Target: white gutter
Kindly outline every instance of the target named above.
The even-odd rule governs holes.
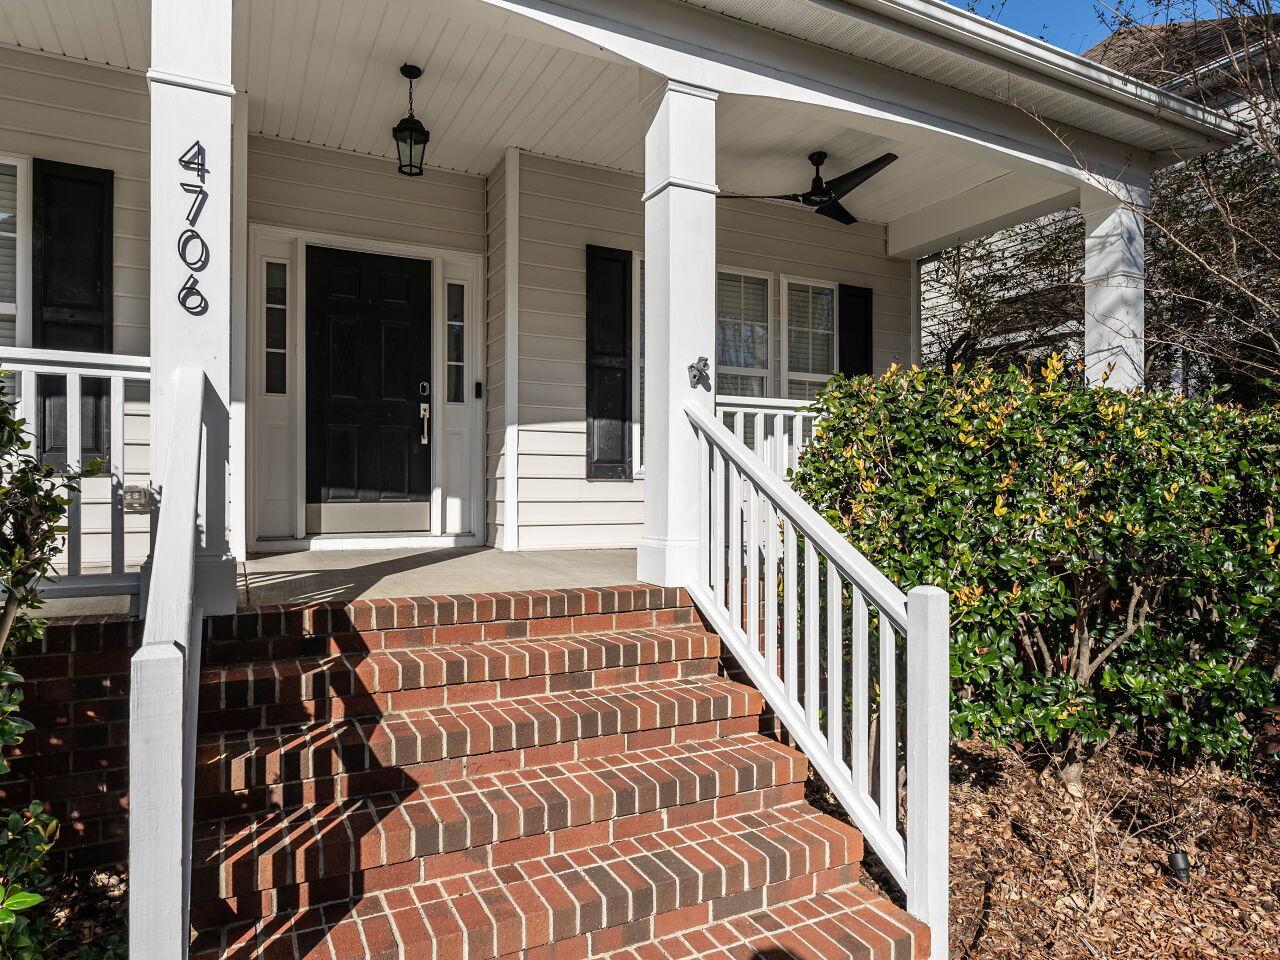
[[[1107,100],[1164,123],[1175,125],[1201,138],[1224,143],[1239,140],[1238,126],[1220,113],[1114,70],[939,0],[809,0],[816,5],[842,14],[857,16],[855,10],[892,20],[925,35],[946,40],[950,45],[1015,69],[1033,78],[1053,80],[1099,99]]]

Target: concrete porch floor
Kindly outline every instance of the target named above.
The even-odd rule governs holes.
[[[416,550],[316,550],[252,555],[237,567],[237,601],[240,608],[356,599],[620,585],[636,582],[636,550],[614,549],[508,552],[481,547]],[[125,597],[50,600],[39,613],[45,618],[128,614],[129,600]]]
[[[328,550],[254,555],[239,567],[238,602],[242,608],[291,603],[574,587],[599,587],[636,582],[636,551],[619,549],[511,552],[474,547],[425,550]]]

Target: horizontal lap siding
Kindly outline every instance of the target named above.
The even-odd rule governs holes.
[[[248,172],[249,218],[252,222],[348,237],[412,244],[481,254],[486,248],[485,178],[430,169],[421,178],[407,178],[398,174],[392,161],[269,138],[250,137]]]
[[[113,172],[113,350],[121,354],[144,355],[149,353],[149,97],[144,77],[89,64],[0,47],[0,153],[108,169]],[[110,563],[111,479],[101,477],[85,480],[82,493],[83,564],[86,572],[98,572]],[[146,484],[149,474],[149,406],[145,387],[131,387],[126,390],[125,447],[125,483]],[[132,566],[142,563],[149,549],[149,517],[145,514],[126,516],[125,559]],[[13,344],[16,331],[10,325],[0,332],[0,343]]]
[[[590,244],[642,251],[644,238],[642,177],[526,154],[520,160],[520,488],[520,543],[525,548],[635,545],[642,535],[643,481],[587,481],[585,413],[585,247]],[[830,226],[809,212],[759,204],[724,202],[718,207],[718,261],[725,266],[871,287],[875,291],[874,358],[876,370],[907,359],[909,346],[909,262],[885,257],[885,229],[880,225]],[[780,283],[775,275],[771,311],[774,322],[773,355],[775,370],[780,371]]]

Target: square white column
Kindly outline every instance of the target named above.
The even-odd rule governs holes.
[[[151,460],[152,482],[162,503],[171,425],[173,378],[178,367],[198,367],[208,380],[205,402],[204,488],[200,499],[196,578],[197,602],[208,615],[235,610],[235,563],[228,546],[227,489],[231,363],[231,325],[232,23],[232,0],[153,0],[151,14],[152,53],[148,77],[150,92],[150,238]]]
[[[645,476],[644,531],[638,555],[638,578],[661,586],[683,586],[696,567],[699,547],[699,460],[696,439],[684,407],[689,402],[714,407],[716,239],[715,126],[716,92],[672,81],[664,81],[650,97],[645,153]],[[708,373],[692,385],[688,367],[704,357],[710,363]]]
[[[1121,199],[1110,194],[1091,190],[1081,192],[1081,209],[1085,225],[1084,283],[1085,287],[1085,340],[1084,353],[1088,380],[1120,390],[1139,388],[1144,384],[1144,317],[1145,273],[1142,203],[1147,195],[1144,190],[1126,192],[1141,195],[1141,199]]]

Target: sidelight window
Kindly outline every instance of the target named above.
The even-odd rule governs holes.
[[[265,266],[265,299],[264,388],[266,393],[280,395],[287,393],[288,322],[289,299],[288,294],[288,264],[278,261],[266,261]]]
[[[446,399],[449,403],[465,403],[465,285],[458,283],[448,283],[446,291]]]

